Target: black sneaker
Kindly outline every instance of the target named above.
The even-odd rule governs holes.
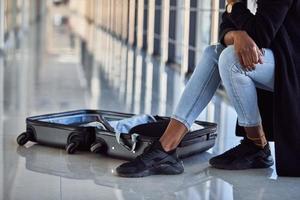
[[[246,138],[240,141],[242,142],[237,146],[233,148],[218,156],[214,157],[209,160],[210,165],[215,168],[230,170],[238,170],[254,168],[267,168],[273,165],[274,163],[272,158],[270,149],[269,144],[265,145],[265,147],[261,148],[256,145],[250,140]]]
[[[122,164],[116,169],[117,175],[124,177],[142,177],[157,174],[165,174],[169,175],[180,174],[184,171],[183,165],[181,160],[180,162],[175,149],[171,152],[165,152],[161,145],[159,141],[156,141],[142,154],[136,157],[133,161],[127,162]]]

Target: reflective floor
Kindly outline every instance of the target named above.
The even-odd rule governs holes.
[[[179,98],[185,83],[184,78],[173,68],[160,63],[157,59],[147,56],[142,52],[128,47],[101,30],[97,30],[95,34],[95,47],[89,47],[77,37],[70,35],[68,27],[62,26],[55,26],[49,18],[46,23],[36,24],[26,31],[22,32],[10,33],[8,45],[18,47],[10,49],[4,59],[1,59],[0,66],[4,68],[3,82],[4,86],[3,97],[3,109],[0,116],[0,199],[6,200],[15,199],[45,200],[52,199],[117,199],[121,200],[150,199],[230,200],[245,199],[299,199],[300,191],[300,180],[296,178],[285,178],[277,177],[274,168],[259,170],[231,171],[217,170],[209,167],[208,160],[211,156],[222,152],[238,143],[239,139],[234,136],[236,114],[222,93],[218,93],[205,111],[198,118],[202,120],[218,122],[218,138],[214,148],[204,153],[184,159],[185,171],[182,175],[170,176],[164,176],[160,175],[136,179],[128,179],[115,176],[114,169],[124,161],[105,157],[85,152],[80,152],[74,155],[68,155],[65,150],[52,148],[29,143],[23,147],[18,146],[15,139],[18,134],[25,130],[25,117],[33,115],[85,108],[112,110],[135,113],[150,113],[164,115],[170,115]]]

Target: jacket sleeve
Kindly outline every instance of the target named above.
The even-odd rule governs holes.
[[[227,32],[228,33],[229,31],[236,30],[236,28],[232,21],[231,20],[228,16],[226,12],[226,10],[222,15],[222,19],[221,23],[219,27],[219,40],[222,45],[226,46],[224,42],[224,38]]]
[[[272,41],[275,37],[277,32],[281,27],[290,8],[294,0],[258,0],[257,6],[257,10],[255,15],[251,13],[249,9],[242,3],[237,3],[233,5],[232,12],[228,15],[232,22],[238,29],[246,31],[253,40],[255,41],[259,48],[268,48],[271,44]]]

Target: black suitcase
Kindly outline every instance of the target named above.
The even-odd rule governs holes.
[[[125,159],[132,159],[144,152],[145,148],[149,146],[154,141],[159,139],[164,132],[168,125],[170,119],[169,117],[153,116],[157,121],[145,124],[141,124],[131,128],[128,134],[121,134],[119,138],[120,138],[118,143],[116,139],[116,134],[111,126],[110,127],[109,121],[115,121],[134,116],[133,114],[127,114],[107,111],[109,112],[102,112],[100,116],[102,122],[107,130],[100,129],[96,129],[95,136],[96,137],[95,141],[91,146],[91,151],[97,153],[105,154],[109,156]],[[197,128],[188,132],[178,146],[178,155],[182,158],[196,154],[207,150],[214,146],[217,133],[217,124],[208,122],[196,121],[194,124]]]
[[[30,141],[45,145],[57,147],[64,147],[69,154],[75,153],[74,152],[79,149],[84,150],[88,150],[90,146],[95,140],[95,131],[93,127],[84,127],[79,125],[86,123],[86,122],[99,121],[99,116],[98,112],[90,110],[80,110],[76,111],[73,111],[43,115],[31,117],[26,118],[26,131],[18,136],[17,141],[18,145],[23,145]]]
[[[73,111],[58,113],[29,117],[26,120],[26,131],[17,137],[17,141],[19,145],[23,145],[29,141],[31,141],[46,145],[58,147],[65,147],[67,152],[71,154],[79,149],[84,150],[90,149],[93,152],[101,153],[112,157],[116,157],[126,159],[132,159],[141,154],[153,141],[158,139],[162,135],[168,124],[170,118],[166,117],[155,116],[156,122],[138,125],[132,128],[128,134],[121,134],[118,142],[116,138],[116,133],[109,122],[129,118],[136,115],[100,110],[78,110]],[[215,142],[217,125],[212,123],[196,121],[194,125],[200,125],[201,127],[186,134],[178,148],[179,157],[184,157],[205,151],[212,147]],[[103,126],[99,128],[89,126],[82,126],[91,122],[98,122]]]

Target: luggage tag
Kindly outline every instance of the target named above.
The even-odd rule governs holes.
[[[135,153],[135,150],[137,142],[138,142],[137,139],[139,136],[139,134],[135,133],[130,134],[131,138],[131,142],[134,144],[131,146],[128,145],[122,140],[121,135],[126,133],[130,131],[129,130],[138,125],[144,124],[146,123],[155,122],[156,120],[154,116],[143,114],[145,115],[139,115],[129,118],[117,121],[110,121],[109,123],[111,127],[113,127],[115,134],[117,142],[127,149],[128,150],[134,153]]]
[[[135,133],[131,134],[131,140],[133,144],[131,147],[123,142],[123,139],[121,137],[121,133],[118,131],[116,131],[115,134],[117,142],[131,152],[135,153],[135,151],[136,145],[138,141],[137,139],[139,136],[139,134]]]

